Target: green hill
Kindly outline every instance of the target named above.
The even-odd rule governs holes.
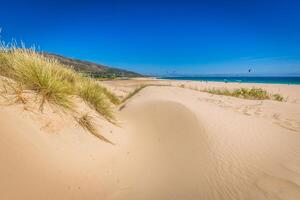
[[[127,78],[140,77],[144,77],[141,74],[134,72],[121,69],[107,66],[87,61],[65,57],[60,55],[49,53],[43,53],[44,56],[49,58],[53,58],[57,60],[61,63],[68,66],[71,66],[77,71],[93,77],[105,78],[124,77],[122,78],[129,77]]]

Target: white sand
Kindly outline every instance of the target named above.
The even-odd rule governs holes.
[[[126,103],[120,111],[116,110],[116,115],[121,127],[114,126],[97,117],[96,122],[101,133],[114,142],[115,146],[105,143],[86,132],[73,121],[72,117],[47,111],[43,114],[38,112],[24,111],[23,105],[0,106],[0,164],[0,199],[74,199],[159,200],[177,199],[184,200],[200,199],[215,200],[250,199],[257,200],[272,199],[300,200],[300,86],[284,85],[259,85],[271,91],[276,91],[289,98],[287,102],[246,100],[229,97],[212,95],[188,89],[188,84],[198,84],[197,87],[238,87],[233,84],[188,82],[185,88],[152,86],[144,89]],[[141,80],[108,82],[104,83],[122,95],[138,85],[149,81]],[[171,81],[171,85],[182,84],[182,82]],[[89,110],[84,104],[80,103],[84,111]],[[151,84],[161,84],[161,81],[151,81]],[[98,116],[90,110],[94,117]]]

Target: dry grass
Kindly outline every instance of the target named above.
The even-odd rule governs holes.
[[[272,95],[268,93],[267,92],[267,91],[260,88],[250,88],[252,89],[245,88],[241,88],[239,89],[232,90],[224,89],[207,89],[201,90],[199,91],[206,92],[207,92],[211,94],[222,95],[227,96],[231,96],[239,98],[255,100],[263,100],[272,99],[278,101],[283,101],[283,97],[281,95],[277,94]]]
[[[75,117],[75,118],[79,125],[89,132],[93,135],[100,139],[111,144],[114,144],[106,138],[100,134],[99,134],[95,124],[92,117],[87,113],[85,114],[84,114],[79,117]]]
[[[32,50],[24,49],[14,49],[10,51],[2,54],[2,58],[5,63],[4,65],[2,61],[1,69],[6,76],[14,80],[21,85],[27,89],[35,91],[41,98],[41,104],[40,108],[42,109],[44,104],[46,101],[50,103],[70,110],[73,106],[70,96],[74,95],[74,88],[68,80],[69,77],[72,72],[68,70],[63,68],[57,61],[53,60],[46,59],[41,55],[37,53]]]
[[[113,104],[117,105],[121,103],[120,99],[113,93],[106,88],[101,86],[100,88],[101,88],[103,92],[106,96]]]
[[[94,80],[82,76],[71,68],[64,65],[53,59],[46,58],[41,54],[36,52],[32,49],[21,48],[17,48],[14,46],[6,46],[1,43],[0,48],[0,75],[14,81],[14,83],[19,87],[13,88],[15,95],[15,102],[27,103],[23,95],[23,89],[35,92],[40,100],[40,108],[42,110],[46,102],[59,107],[66,111],[70,111],[75,113],[74,97],[79,97],[85,101],[92,108],[109,121],[113,122],[114,118],[111,107],[111,104],[119,104],[120,102],[117,96],[99,84]],[[88,120],[88,116],[79,121],[83,123],[84,119]],[[93,132],[92,128],[86,128],[87,131]],[[22,87],[22,91],[18,89]]]
[[[129,93],[122,99],[120,103],[122,103],[126,102],[126,101],[134,96],[143,89],[147,87],[152,86],[161,87],[172,86],[172,85],[168,83],[169,84],[144,84],[136,87],[133,91]],[[121,109],[124,108],[122,105]]]
[[[101,114],[107,119],[111,121],[115,119],[112,113],[111,107],[107,98],[107,97],[103,91],[103,88],[93,80],[91,79],[87,79],[89,80],[81,81],[81,82],[78,87],[78,95],[94,109],[99,113]]]
[[[282,101],[280,102],[284,101],[284,97],[279,94],[273,94],[272,97],[273,100],[278,101]]]
[[[127,100],[131,98],[135,95],[140,91],[146,87],[150,85],[142,85],[140,86],[139,86],[134,90],[128,94],[125,98],[122,99],[122,103],[126,102]]]
[[[23,85],[27,89],[35,91],[39,95],[41,96],[41,108],[46,101],[55,105],[68,109],[74,108],[72,97],[77,95],[79,96],[93,107],[98,112],[108,118],[113,118],[109,104],[111,103],[116,104],[120,101],[114,94],[98,84],[96,81],[81,76],[74,71],[55,60],[46,58],[33,50],[29,49],[23,49],[14,48],[7,50],[7,49],[0,51],[0,65],[1,75],[10,78]]]
[[[3,97],[9,102],[13,104],[16,103],[26,104],[28,102],[28,98],[26,96],[23,88],[22,85],[6,80],[2,80],[2,86],[0,94]]]

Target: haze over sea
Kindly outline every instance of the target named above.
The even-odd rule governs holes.
[[[180,76],[174,77],[176,76],[172,77],[161,77],[162,79],[177,80],[185,80],[200,81],[204,81],[223,82],[231,82],[250,83],[257,83],[276,84],[295,84],[299,85],[300,83],[300,77],[256,77],[232,76],[199,76],[195,77],[189,76]]]

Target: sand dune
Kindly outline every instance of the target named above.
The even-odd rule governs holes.
[[[132,200],[203,199],[212,200],[253,199],[257,200],[272,199],[300,200],[300,131],[299,126],[300,106],[294,102],[252,101],[220,96],[215,96],[183,88],[153,86],[144,89],[126,103],[121,110],[116,112],[121,128],[108,123],[101,119],[97,119],[100,129],[104,135],[113,141],[115,145],[104,143],[77,126],[66,116],[61,116],[56,113],[46,114],[26,112],[19,106],[1,106],[0,113],[1,131],[0,146],[0,189],[0,199],[89,199]],[[51,120],[50,126],[47,120]]]
[[[185,89],[173,88],[161,88],[151,87],[141,92],[140,96],[132,100],[124,111],[128,113],[125,118],[132,118],[128,124],[134,124],[133,131],[138,137],[136,142],[135,165],[131,165],[132,173],[140,171],[141,175],[136,177],[132,189],[122,193],[114,199],[252,199],[300,199],[300,175],[300,156],[299,135],[289,130],[280,128],[267,120],[234,112],[200,100],[201,95]]]

